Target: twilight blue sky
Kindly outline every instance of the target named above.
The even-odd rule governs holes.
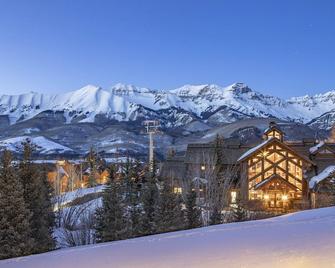
[[[122,0],[116,1],[52,0],[0,0],[0,93],[19,93],[33,90],[48,93],[62,92],[79,88],[88,83],[108,87],[118,82],[153,88],[170,89],[186,84],[214,83],[225,86],[234,82],[244,82],[254,89],[265,93],[283,97],[320,93],[335,88],[335,0],[289,0],[285,1],[265,0],[234,0],[228,1],[216,0]]]

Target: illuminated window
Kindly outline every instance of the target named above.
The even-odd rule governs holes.
[[[274,130],[272,131],[267,134],[267,138],[269,139],[274,137],[275,138],[279,139],[280,141],[282,138],[282,137],[281,133],[278,132]]]
[[[173,192],[176,194],[181,194],[182,192],[182,188],[180,187],[174,187]]]
[[[236,203],[237,196],[237,192],[235,191],[231,191],[231,203]]]

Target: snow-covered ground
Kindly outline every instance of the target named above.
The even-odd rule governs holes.
[[[275,218],[257,221],[227,224],[145,237],[116,242],[60,250],[38,255],[0,261],[0,268],[22,267],[27,268],[49,268],[60,267],[64,268],[77,267],[83,268],[94,267],[104,268],[127,267],[171,267],[175,268],[182,267],[225,267],[229,268],[236,267],[269,267],[273,268],[280,267],[314,267],[335,267],[335,207],[300,212]]]
[[[25,136],[21,136],[17,137],[0,140],[0,148],[5,148],[14,152],[20,152],[22,149],[22,142],[27,141],[25,140],[30,139],[32,143],[36,145],[37,146],[36,150],[40,153],[46,154],[59,153],[72,152],[73,150],[68,147],[62,145],[48,139],[42,136],[33,137]]]
[[[65,205],[71,202],[76,199],[84,196],[89,194],[102,192],[104,190],[105,186],[106,185],[99,185],[95,187],[85,188],[81,188],[73,191],[67,192],[63,194],[56,197],[56,198],[59,202],[61,206]]]

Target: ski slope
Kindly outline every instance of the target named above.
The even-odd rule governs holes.
[[[68,268],[72,267],[83,268],[94,267],[98,268],[135,267],[155,268],[160,267],[209,267],[213,268],[232,267],[292,267],[296,268],[303,267],[335,267],[335,207],[300,212],[266,220],[227,224],[145,237],[116,242],[60,250],[38,255],[0,261],[0,268],[46,268],[53,268],[57,267]]]

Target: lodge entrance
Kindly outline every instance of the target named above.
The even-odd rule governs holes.
[[[292,200],[298,195],[299,191],[297,187],[276,174],[275,174],[270,177],[266,179],[254,187],[257,191],[256,193],[258,199],[260,194],[262,199],[266,208],[273,210],[285,210],[289,208]]]
[[[268,197],[268,207],[274,209],[280,209],[284,207],[283,196],[282,192],[278,191],[272,191],[265,195],[265,197]]]

